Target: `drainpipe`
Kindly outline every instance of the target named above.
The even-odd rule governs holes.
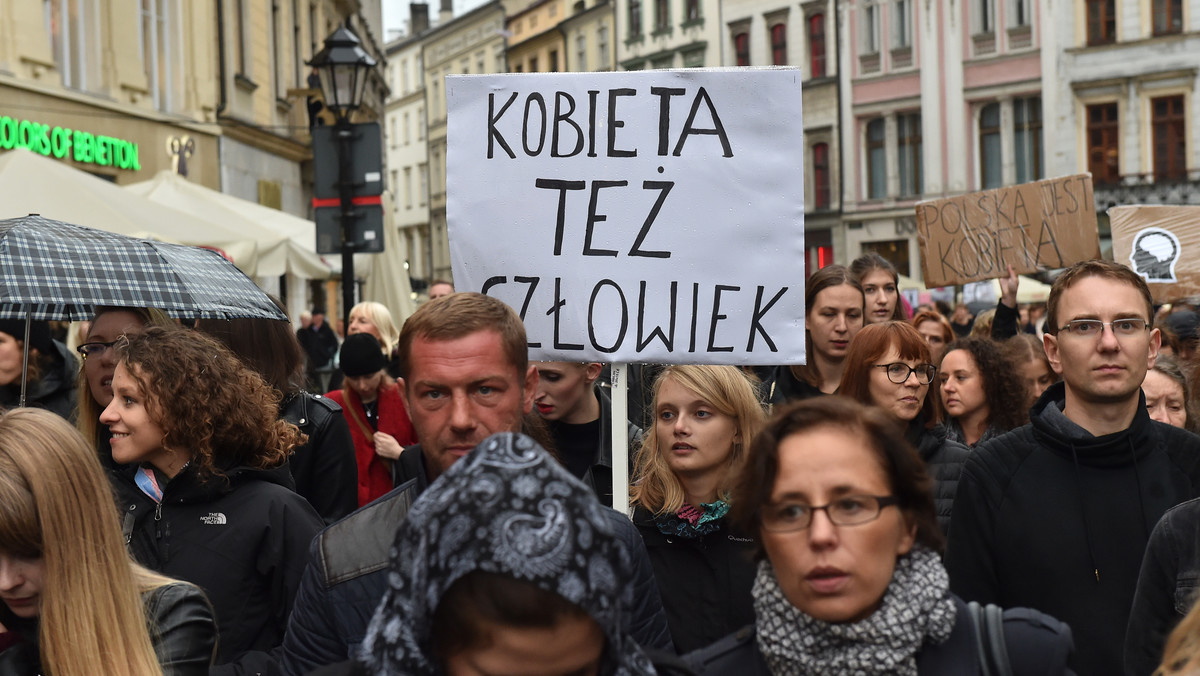
[[[225,0],[217,0],[217,24],[218,34],[217,38],[219,75],[218,74],[219,90],[219,100],[215,114],[218,121],[226,109],[227,103],[226,62],[225,29],[224,8]]]

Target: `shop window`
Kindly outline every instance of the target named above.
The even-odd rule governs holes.
[[[1153,29],[1154,35],[1162,35],[1180,33],[1183,27],[1182,6],[1182,0],[1153,0]]]
[[[1087,45],[1093,45],[1106,44],[1115,42],[1116,38],[1115,20],[1116,0],[1086,0],[1087,28]]]
[[[805,279],[816,271],[834,263],[832,235],[829,229],[818,229],[805,232]]]
[[[1155,180],[1183,180],[1187,178],[1186,148],[1186,128],[1184,95],[1155,98],[1151,100],[1154,162]]]
[[[1040,96],[1013,100],[1014,122],[1014,144],[1017,184],[1043,179],[1042,156],[1042,122]]]
[[[747,32],[740,32],[734,36],[734,41],[736,60],[736,66],[750,66],[749,45],[749,36]]]
[[[772,61],[773,65],[782,66],[788,64],[787,55],[787,26],[783,23],[779,23],[771,26],[770,35],[772,54]]]
[[[911,261],[909,253],[909,239],[898,239],[896,240],[869,242],[863,243],[861,247],[861,255],[876,253],[893,264],[899,274],[907,276],[911,275]]]
[[[825,19],[823,14],[815,14],[808,17],[810,76],[814,78],[826,77],[826,52],[825,29]]]
[[[868,183],[868,198],[873,199],[883,199],[886,195],[886,143],[885,122],[883,118],[877,118],[868,123],[866,129],[866,140]]]
[[[813,208],[818,209],[829,209],[831,200],[830,170],[829,163],[829,145],[825,143],[817,143],[812,146],[813,162],[814,201]]]
[[[1087,106],[1088,168],[1096,184],[1115,184],[1119,182],[1119,129],[1118,104],[1114,102]]]
[[[1002,171],[1002,149],[1000,121],[1000,103],[990,103],[981,109],[979,121],[979,146],[981,188],[986,189],[997,188],[1003,186]]]
[[[922,191],[922,146],[921,115],[916,113],[898,115],[897,120],[897,129],[899,169],[899,188],[901,196],[913,196],[920,195]]]

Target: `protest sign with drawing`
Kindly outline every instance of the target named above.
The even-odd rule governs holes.
[[[1128,266],[1146,279],[1156,302],[1169,302],[1200,294],[1200,258],[1196,255],[1200,250],[1200,207],[1171,205],[1133,205],[1108,208],[1112,235],[1114,260]]]
[[[991,279],[1005,275],[1009,264],[1018,274],[1065,267],[1076,262],[1100,257],[1100,250],[1090,174],[1079,174],[919,203],[915,208],[925,286],[934,287]]]
[[[801,72],[796,69],[697,70],[456,76],[447,77],[447,221],[455,286],[500,298],[518,311],[526,325],[533,360],[734,364],[802,363],[804,356],[803,126],[801,119]]]

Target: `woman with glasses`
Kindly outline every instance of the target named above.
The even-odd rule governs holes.
[[[729,529],[730,486],[744,459],[745,448],[765,418],[750,379],[735,366],[677,365],[666,367],[653,387],[654,427],[643,438],[630,495],[633,517],[647,547],[676,649],[682,653],[702,647],[752,620],[750,592],[753,570],[749,556],[754,540]]]
[[[937,368],[931,363],[929,346],[915,328],[905,322],[887,322],[868,326],[859,332],[847,356],[847,367],[838,393],[864,404],[878,406],[904,427],[907,441],[916,448],[934,480],[934,494],[938,517],[944,531],[948,531],[952,506],[959,476],[969,451],[965,446],[949,438],[949,433],[942,423],[942,410],[937,396],[931,396],[930,387],[935,380]]]
[[[982,442],[1028,423],[1028,408],[1019,403],[1026,401],[1027,393],[1025,383],[1014,365],[1006,359],[1000,345],[989,338],[969,337],[958,340],[949,346],[939,366],[938,374],[942,404],[949,418],[948,427],[950,438],[971,448]]]
[[[932,676],[980,673],[981,660],[1007,658],[1010,670],[990,673],[1063,674],[1071,646],[1070,628],[1046,615],[1027,609],[999,612],[994,625],[1006,648],[985,632],[978,637],[973,611],[949,591],[949,579],[939,557],[944,541],[937,522],[926,469],[902,438],[894,417],[838,396],[799,402],[781,411],[755,438],[734,489],[735,523],[759,539],[759,562],[753,589],[756,624],[752,631],[742,631],[688,657],[700,674],[742,676],[808,674],[900,674]]]
[[[25,342],[26,321],[22,320],[0,319],[0,409],[19,407],[23,378],[25,382],[25,406],[49,410],[68,420],[75,421],[75,386],[77,363],[64,344],[52,339],[48,321],[30,321],[29,343]]]
[[[75,348],[83,361],[78,376],[78,412],[77,429],[97,450],[102,464],[107,468],[113,467],[110,442],[111,436],[108,426],[99,424],[99,415],[113,399],[112,380],[117,361],[114,345],[121,336],[138,336],[149,326],[175,326],[175,322],[159,309],[100,306],[95,309],[84,341]]]

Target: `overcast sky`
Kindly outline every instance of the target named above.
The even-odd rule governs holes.
[[[383,0],[382,7],[385,32],[384,38],[385,42],[389,42],[397,38],[406,29],[409,16],[409,0]],[[459,16],[484,3],[487,0],[454,0],[455,16]],[[426,0],[430,6],[430,19],[436,21],[440,0]]]

